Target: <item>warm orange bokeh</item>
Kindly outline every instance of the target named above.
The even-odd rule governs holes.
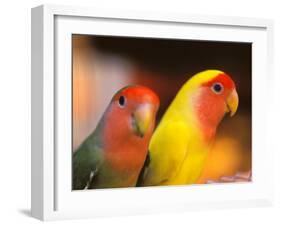
[[[208,156],[206,161],[206,165],[202,175],[198,183],[204,183],[210,180],[219,180],[223,176],[229,176],[233,175],[238,172],[243,157],[238,142],[231,138],[218,138],[215,143],[213,148]]]

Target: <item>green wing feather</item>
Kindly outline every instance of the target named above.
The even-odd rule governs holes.
[[[103,153],[101,147],[95,134],[93,134],[88,138],[87,138],[73,155],[73,166],[72,173],[73,171],[72,180],[73,178],[72,184],[72,188],[75,190],[79,190],[87,188],[97,175],[99,171],[99,168],[102,162],[102,155]]]

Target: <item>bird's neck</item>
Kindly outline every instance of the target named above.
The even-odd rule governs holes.
[[[201,98],[202,97],[199,92],[197,93],[184,93],[179,93],[180,97],[186,96],[186,98],[176,98],[169,108],[172,112],[171,113],[172,117],[176,117],[180,120],[184,120],[191,129],[202,135],[203,139],[207,141],[211,141],[215,136],[217,127],[222,119],[224,115],[224,105],[215,105],[213,100],[211,100],[205,97]]]

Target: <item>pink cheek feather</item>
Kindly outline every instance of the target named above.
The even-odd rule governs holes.
[[[107,145],[111,142],[114,141],[118,141],[118,138],[123,135],[123,136],[127,135],[124,133],[126,133],[130,134],[129,121],[130,114],[126,108],[121,108],[116,104],[114,104],[110,109],[107,115],[106,120],[106,126],[104,131],[105,139],[105,144],[103,145]]]
[[[199,124],[206,138],[208,139],[214,136],[216,131],[216,128],[223,117],[225,113],[225,102],[223,94],[216,94],[208,87],[203,87],[205,88],[201,88],[199,93],[196,97],[194,101],[195,105],[195,110]]]
[[[129,170],[134,171],[134,169],[140,169],[140,168],[144,161],[147,153],[149,140],[152,134],[153,125],[144,137],[142,138],[136,135],[133,131],[131,124],[131,111],[130,106],[128,106],[121,108],[117,105],[113,105],[109,110],[106,119],[107,122],[103,134],[103,143],[105,151],[106,158],[111,167],[119,171],[127,171]]]

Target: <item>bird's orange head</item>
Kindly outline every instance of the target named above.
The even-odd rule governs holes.
[[[202,127],[210,129],[211,128],[215,129],[225,114],[229,112],[232,117],[236,112],[238,107],[239,98],[237,93],[235,84],[231,77],[227,74],[221,71],[215,70],[208,70],[202,72],[195,75],[187,82],[188,86],[186,89],[191,90],[191,94],[192,98],[191,102],[192,108],[199,122]]]

